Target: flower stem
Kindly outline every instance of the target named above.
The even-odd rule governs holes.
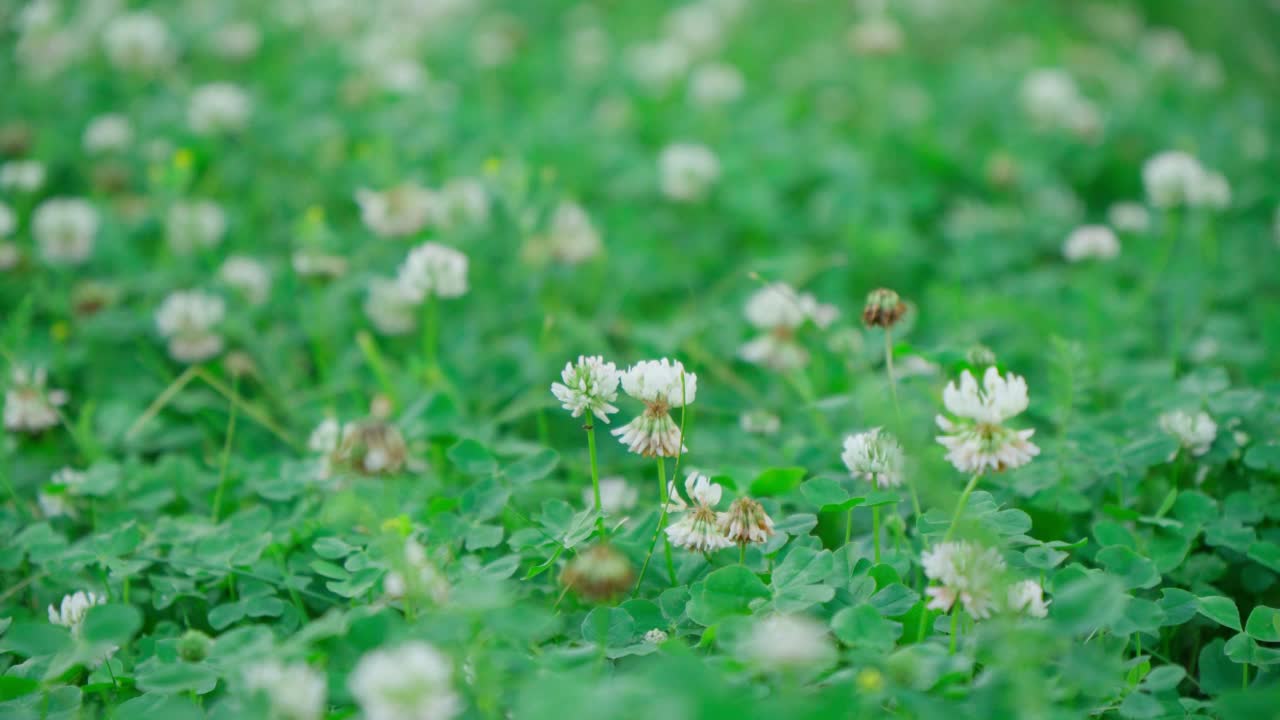
[[[663,459],[659,456],[658,461],[660,489],[660,510],[658,520],[648,553],[645,558],[634,589],[632,593],[633,597],[638,593],[644,579],[658,540],[666,523],[668,500],[664,466]],[[669,539],[666,543],[666,550],[670,573],[674,581],[674,570],[671,564]]]
[[[964,489],[958,501],[949,527],[943,538],[943,542],[947,542],[952,536],[957,526],[960,517],[966,505],[970,495],[975,488],[981,476],[980,473],[972,476],[969,482]]]
[[[657,457],[658,476],[662,508],[660,516],[660,529],[665,523],[667,512],[667,506],[669,502],[664,458]],[[678,583],[674,565],[669,537],[664,536],[664,553],[670,579],[672,586]]]
[[[594,428],[594,424],[590,414],[586,414],[587,420],[584,427],[587,435],[590,463],[590,468],[596,513],[597,534],[602,541],[607,539],[607,534],[604,522],[603,512]]]
[[[959,628],[958,623],[960,611],[958,605],[952,609],[950,625],[949,655],[954,655],[957,648],[957,641]]]
[[[429,295],[424,303],[423,330],[422,337],[426,377],[428,384],[434,384],[440,373],[438,361],[438,332],[437,301],[434,295]]]
[[[897,419],[901,424],[901,413],[896,384],[896,377],[893,367],[893,350],[891,329],[887,327],[884,330],[885,360],[886,373],[891,391],[891,395],[894,406]]]
[[[873,545],[874,549],[874,561],[877,565],[880,564],[881,558],[880,520],[880,505],[872,506]]]
[[[235,430],[238,405],[237,401],[238,395],[238,376],[233,374],[229,414],[223,449],[221,454],[219,480],[215,494],[211,513],[213,523],[218,523],[221,505],[227,482],[230,453]]]
[[[745,566],[745,544],[739,544],[739,563]]]

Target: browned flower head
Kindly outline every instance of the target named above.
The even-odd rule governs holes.
[[[885,288],[880,288],[873,291],[868,295],[862,316],[864,324],[870,327],[875,326],[886,328],[890,328],[900,320],[906,312],[907,307],[895,291]]]
[[[579,554],[565,567],[560,579],[565,587],[572,590],[583,599],[594,602],[608,601],[629,589],[634,579],[634,574],[631,563],[625,555],[608,544],[598,544]]]
[[[719,522],[721,532],[733,542],[740,545],[766,542],[774,533],[773,521],[760,503],[748,497],[740,497],[732,503],[728,512],[721,514]]]
[[[397,472],[404,467],[407,455],[407,447],[402,435],[395,426],[375,417],[348,424],[343,430],[342,437],[333,456],[334,463],[364,474],[388,474]]]

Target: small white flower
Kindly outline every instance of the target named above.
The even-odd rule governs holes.
[[[1171,208],[1190,202],[1192,196],[1196,194],[1202,182],[1204,171],[1196,158],[1184,152],[1178,151],[1164,151],[1153,156],[1146,161],[1142,169],[1142,177],[1148,200],[1156,208]]]
[[[40,489],[37,493],[37,503],[42,515],[46,518],[63,517],[74,517],[76,513],[65,492],[46,492]]]
[[[54,473],[51,477],[51,483],[62,487],[74,494],[87,478],[86,474],[67,465]]]
[[[192,363],[202,362],[219,354],[223,348],[223,339],[214,329],[223,319],[226,310],[223,300],[217,296],[198,291],[179,291],[168,295],[156,313],[156,324],[160,334],[168,340],[168,350],[171,357],[179,362]]]
[[[206,84],[196,89],[189,102],[187,116],[189,125],[194,132],[201,135],[213,135],[241,130],[247,125],[252,109],[252,103],[248,94],[237,85],[225,82]]]
[[[437,193],[412,183],[405,183],[384,191],[376,191],[364,188],[356,189],[355,198],[360,210],[362,222],[375,233],[383,237],[404,237],[416,234],[441,215],[443,202]]]
[[[832,306],[818,303],[810,293],[801,294],[785,283],[772,283],[754,292],[747,302],[744,311],[748,322],[763,333],[742,346],[738,354],[743,360],[776,370],[787,370],[802,367],[808,362],[808,353],[795,339],[795,330],[811,319],[818,327],[826,327],[839,312]]]
[[[731,542],[741,545],[766,542],[774,533],[774,522],[759,502],[748,497],[740,497],[731,504],[729,511],[719,514],[719,529]]]
[[[667,146],[660,152],[659,161],[660,183],[663,194],[673,201],[689,203],[702,200],[719,178],[721,173],[720,163],[713,151],[703,145],[688,143],[675,143]]]
[[[850,28],[847,35],[848,44],[855,53],[861,55],[889,55],[900,51],[904,43],[903,33],[900,27],[893,19],[883,16],[875,16],[859,22]]]
[[[926,594],[932,598],[927,608],[949,612],[957,599],[973,619],[984,619],[990,616],[997,603],[995,594],[1007,566],[998,551],[966,542],[945,542],[922,553],[922,566],[927,577],[939,584],[926,588]]]
[[[460,297],[468,291],[467,277],[468,261],[466,254],[437,243],[429,242],[414,248],[400,267],[397,280],[407,297],[420,301],[432,296],[447,299]]]
[[[314,248],[303,248],[294,252],[291,257],[291,265],[295,273],[301,277],[308,278],[334,279],[342,276],[346,273],[348,266],[346,258],[339,255],[326,253]]]
[[[1036,124],[1045,127],[1060,127],[1074,112],[1083,99],[1075,82],[1069,73],[1059,68],[1043,68],[1033,71],[1024,78],[1021,89],[1021,102],[1024,110]]]
[[[751,410],[739,415],[739,426],[744,432],[763,435],[771,435],[777,433],[781,426],[780,419],[775,415],[765,410]]]
[[[677,43],[664,40],[649,44],[642,44],[629,47],[625,54],[625,62],[630,73],[648,92],[656,94],[664,92],[669,88],[687,71],[691,61],[687,51]]]
[[[668,639],[668,633],[660,628],[653,628],[646,632],[644,636],[644,641],[655,645],[665,643]]]
[[[48,617],[50,623],[66,627],[74,634],[78,633],[88,611],[91,607],[105,603],[106,597],[93,592],[78,591],[73,594],[64,596],[59,606],[49,605],[48,610]]]
[[[696,397],[697,375],[685,372],[682,363],[664,358],[659,361],[644,361],[636,364],[622,374],[621,382],[624,392],[646,403],[646,410],[629,424],[611,431],[630,451],[648,457],[673,457],[683,452],[681,431],[670,416],[670,409],[692,403]]]
[[[584,262],[598,255],[602,248],[601,236],[586,212],[579,204],[568,201],[562,201],[557,206],[551,217],[546,236],[549,251],[552,257],[559,261],[572,265]]]
[[[579,356],[577,363],[566,363],[561,375],[563,383],[552,383],[551,392],[574,417],[580,417],[586,412],[590,412],[604,422],[609,423],[609,414],[618,412],[618,408],[611,404],[616,400],[620,375],[614,363],[604,361],[602,356]]]
[[[17,267],[22,259],[22,254],[19,248],[15,243],[6,241],[0,241],[0,272],[8,271]]]
[[[88,201],[78,198],[51,198],[43,202],[36,208],[32,221],[32,230],[40,249],[41,257],[50,265],[77,265],[86,261],[92,253],[99,224],[98,213]]]
[[[385,335],[401,335],[409,333],[416,327],[419,301],[406,293],[401,283],[394,280],[382,278],[374,278],[370,283],[364,306],[365,313],[378,331]]]
[[[0,166],[0,189],[32,194],[43,186],[46,176],[45,166],[37,160],[14,160]]]
[[[935,439],[948,449],[947,458],[960,472],[977,474],[989,470],[997,472],[1026,465],[1040,450],[1029,441],[1035,430],[1015,430],[1004,427],[1003,423],[1024,411],[1029,404],[1026,381],[1012,372],[1003,378],[995,367],[988,367],[984,375],[982,388],[968,370],[963,371],[959,386],[952,382],[944,389],[943,399],[947,410],[959,419],[952,421],[939,414],[935,420],[945,434]]]
[[[1024,614],[1036,618],[1045,618],[1048,613],[1048,602],[1044,600],[1042,586],[1036,580],[1023,580],[1013,584],[1008,588],[1007,609],[1014,613]]]
[[[1187,189],[1186,202],[1192,206],[1220,210],[1228,208],[1231,202],[1231,187],[1225,176],[1218,172],[1206,169],[1202,169],[1198,177]]]
[[[244,21],[238,21],[220,27],[214,34],[212,46],[215,52],[224,59],[235,61],[244,61],[254,56],[258,51],[262,42],[261,33],[257,26],[250,22]]]
[[[341,425],[335,418],[326,418],[311,433],[308,440],[308,449],[314,452],[328,454],[337,450],[341,434]]]
[[[843,446],[842,460],[853,476],[873,483],[880,489],[896,487],[903,483],[904,452],[897,440],[887,433],[881,434],[881,428],[874,428],[868,431],[846,437]]]
[[[44,368],[31,368],[15,365],[11,371],[11,383],[5,394],[4,426],[8,431],[38,433],[58,424],[59,419],[56,408],[66,403],[67,397],[65,391],[46,389],[47,373]]]
[[[421,642],[412,641],[393,649],[376,650],[363,655],[347,682],[363,712],[365,720],[449,720],[462,710],[461,699],[452,686],[452,665],[449,659],[432,646]]]
[[[171,64],[175,55],[167,27],[157,16],[144,12],[135,12],[122,15],[114,19],[105,27],[103,37],[104,50],[114,68],[127,71],[150,72],[161,69]]]
[[[773,615],[756,621],[750,633],[739,649],[741,660],[760,669],[773,671],[824,667],[835,660],[836,652],[826,627],[815,621],[804,616]]]
[[[445,229],[465,224],[483,224],[488,221],[490,204],[489,193],[482,182],[473,178],[456,178],[446,182],[440,193],[438,219]]]
[[[688,91],[690,99],[699,106],[708,107],[723,105],[734,102],[741,97],[745,89],[745,81],[740,71],[732,65],[721,62],[714,62],[699,66],[690,76]]]
[[[635,506],[638,499],[638,491],[621,476],[612,476],[600,479],[600,489],[602,509],[606,516],[618,516]],[[590,506],[594,504],[594,490],[589,487],[584,489],[583,496],[584,504]]]
[[[231,255],[225,260],[219,270],[219,277],[223,282],[239,291],[254,305],[261,305],[269,298],[272,282],[271,273],[263,263],[251,257],[242,255]]]
[[[704,56],[716,51],[722,43],[727,28],[724,17],[717,7],[710,3],[695,2],[680,5],[669,11],[664,19],[664,26],[668,36],[687,51],[692,56]]]
[[[227,228],[225,213],[217,203],[207,200],[176,201],[168,210],[165,222],[166,240],[169,247],[175,254],[188,254],[196,250],[213,248],[221,243]]]
[[[401,600],[407,595],[417,598],[430,598],[435,604],[442,604],[448,601],[450,589],[447,579],[427,556],[425,549],[415,540],[410,538],[405,541],[403,562],[384,577],[383,584],[384,591],[390,600]]]
[[[273,717],[283,720],[317,720],[324,715],[327,695],[327,682],[323,675],[304,663],[293,663],[285,664],[275,660],[266,660],[248,666],[244,672],[244,684],[247,691],[264,693],[270,703]]]
[[[679,519],[664,529],[671,544],[696,552],[711,552],[731,546],[732,542],[725,534],[721,526],[720,515],[714,510],[722,497],[722,487],[710,481],[706,475],[691,471],[685,480],[685,489],[694,506],[689,509],[675,490],[674,483],[668,485],[669,511],[684,511]]]
[[[12,234],[17,226],[17,220],[16,213],[7,205],[0,201],[0,238],[5,238]]]
[[[1146,233],[1150,226],[1150,216],[1145,206],[1135,202],[1119,202],[1111,205],[1108,211],[1108,221],[1115,229],[1121,232],[1138,233]]]
[[[1194,456],[1201,456],[1207,453],[1216,438],[1218,426],[1208,414],[1202,411],[1194,414],[1181,410],[1175,410],[1161,415],[1158,420],[1160,428],[1179,442],[1180,446],[1188,451]]]
[[[132,128],[127,118],[120,114],[113,113],[97,116],[89,123],[84,132],[82,142],[85,151],[92,154],[115,152],[126,149],[133,139],[133,133]]]
[[[1110,260],[1118,256],[1120,252],[1120,244],[1115,234],[1109,227],[1102,225],[1084,225],[1073,230],[1065,240],[1062,251],[1064,256],[1068,261],[1077,262],[1088,259]]]

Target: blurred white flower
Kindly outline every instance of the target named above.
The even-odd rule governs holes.
[[[1147,232],[1150,226],[1150,216],[1146,207],[1140,203],[1132,202],[1118,202],[1111,205],[1108,211],[1108,221],[1118,232],[1143,233]]]
[[[1203,168],[1195,182],[1188,187],[1186,200],[1189,205],[1196,207],[1204,207],[1217,210],[1227,209],[1230,205],[1232,196],[1230,185],[1225,176],[1218,172]]]
[[[406,293],[401,283],[392,279],[374,278],[370,283],[363,308],[366,315],[380,333],[386,335],[402,335],[410,332],[415,328],[420,301]]]
[[[680,429],[670,415],[670,409],[694,402],[697,389],[697,376],[684,370],[682,363],[664,358],[659,361],[643,361],[634,365],[622,374],[621,383],[624,391],[629,395],[644,402],[646,407],[643,413],[625,426],[613,429],[612,433],[632,452],[647,457],[674,457],[684,450]]]
[[[1088,259],[1110,260],[1118,256],[1120,252],[1120,244],[1115,234],[1109,227],[1102,225],[1084,225],[1073,230],[1065,240],[1062,251],[1065,258],[1071,262],[1077,262]]]
[[[846,437],[843,446],[842,460],[852,476],[874,483],[880,490],[900,486],[904,480],[904,471],[905,457],[902,447],[892,435],[882,432],[882,428],[874,428],[867,431]]]
[[[273,718],[281,720],[318,720],[325,714],[327,693],[327,682],[322,674],[304,663],[291,663],[285,664],[275,660],[265,660],[249,665],[244,671],[244,684],[247,691],[263,693],[269,701]]]
[[[983,547],[967,542],[944,542],[922,553],[922,564],[926,576],[937,583],[927,588],[926,593],[931,599],[927,608],[949,613],[957,600],[972,618],[980,620],[989,617],[997,607],[996,595],[1007,567],[1005,562],[997,550]]]
[[[218,28],[212,39],[212,48],[222,58],[233,61],[244,61],[256,55],[262,43],[262,37],[259,28],[250,21],[237,21]]]
[[[223,339],[214,329],[224,319],[225,305],[220,297],[199,291],[176,291],[167,296],[157,311],[155,318],[157,328],[161,335],[168,340],[168,350],[171,357],[179,362],[190,363],[202,362],[219,354],[223,348]]]
[[[119,70],[142,72],[152,72],[169,66],[174,60],[175,52],[168,29],[161,19],[148,12],[131,12],[113,19],[103,30],[103,43],[105,52],[112,65]]]
[[[465,224],[481,225],[488,221],[490,204],[489,193],[482,181],[472,178],[455,178],[446,182],[439,194],[439,205],[438,220],[445,229]]]
[[[1164,151],[1148,159],[1142,168],[1142,176],[1149,202],[1157,208],[1169,208],[1185,205],[1215,209],[1223,209],[1229,206],[1231,201],[1231,189],[1228,181],[1222,174],[1205,168],[1195,157],[1180,151]]]
[[[1218,426],[1208,414],[1202,411],[1193,414],[1183,410],[1175,410],[1160,415],[1158,422],[1161,430],[1177,440],[1181,447],[1187,450],[1194,456],[1200,456],[1207,453],[1216,438]]]
[[[404,183],[384,191],[375,191],[363,188],[355,190],[355,199],[360,208],[361,218],[366,227],[382,237],[402,237],[416,234],[441,214],[441,198],[437,193],[412,183]]]
[[[660,41],[655,43],[630,46],[626,51],[625,60],[630,74],[648,91],[655,94],[665,92],[682,76],[687,72],[691,62],[688,52],[678,44],[668,41]]]
[[[1008,588],[1007,609],[1011,612],[1037,618],[1043,618],[1047,616],[1049,603],[1044,600],[1042,587],[1038,581],[1028,579],[1014,583]]]
[[[272,279],[270,271],[265,264],[251,257],[243,255],[230,255],[222,264],[219,270],[219,278],[225,283],[240,292],[251,304],[258,305],[265,303],[270,294]]]
[[[1192,54],[1183,36],[1179,31],[1169,28],[1152,28],[1144,34],[1139,45],[1139,52],[1147,62],[1158,69],[1167,70],[1183,67],[1192,61]]]
[[[339,255],[327,253],[315,248],[302,248],[294,252],[291,257],[291,265],[295,273],[302,277],[331,279],[343,276],[347,271],[348,263],[345,257]]]
[[[754,410],[740,413],[739,426],[744,432],[765,435],[771,435],[777,433],[780,429],[780,420],[776,415],[764,410]]]
[[[341,425],[335,418],[326,418],[313,430],[308,439],[308,449],[313,452],[325,454],[333,453],[337,450],[341,433]]]
[[[588,25],[574,30],[569,38],[568,47],[570,64],[581,75],[588,76],[596,74],[608,64],[611,43],[608,33],[599,25]]]
[[[658,628],[653,628],[646,632],[643,639],[647,643],[656,645],[666,642],[668,639],[668,635],[666,631]]]
[[[46,388],[47,372],[43,367],[30,368],[14,364],[11,370],[9,386],[5,393],[4,426],[7,430],[35,434],[54,426],[59,420],[56,408],[67,402],[66,391]]]
[[[836,651],[826,627],[820,623],[805,616],[771,615],[755,621],[750,633],[739,648],[740,659],[759,669],[773,671],[783,671],[795,669],[817,669],[831,664],[836,658]]]
[[[55,197],[44,201],[36,208],[32,221],[32,232],[39,246],[41,257],[50,265],[77,265],[86,261],[92,253],[99,222],[97,211],[88,201],[78,198],[61,198]]]
[[[14,160],[0,165],[0,190],[4,190],[25,193],[32,193],[38,190],[43,186],[46,176],[46,170],[44,164],[35,160]]]
[[[405,542],[403,553],[403,562],[387,573],[383,581],[384,591],[390,600],[403,600],[407,595],[412,598],[429,599],[438,605],[443,604],[448,600],[450,589],[447,579],[427,556],[426,552],[422,545],[412,538],[408,538]]]
[[[7,272],[17,267],[22,260],[22,254],[19,248],[15,243],[7,241],[0,241],[0,272]]]
[[[15,212],[7,205],[0,201],[0,238],[5,238],[11,235],[17,227],[17,217]]]
[[[103,596],[93,592],[77,591],[76,593],[64,596],[58,606],[52,605],[48,606],[48,617],[50,623],[68,628],[74,634],[78,634],[88,610],[94,606],[104,604],[107,599]]]
[[[1024,110],[1036,125],[1042,128],[1067,128],[1085,135],[1094,133],[1100,123],[1097,111],[1091,102],[1081,94],[1072,76],[1061,68],[1041,68],[1033,71],[1024,78],[1021,90],[1021,102]]]
[[[638,499],[638,491],[621,476],[611,476],[600,479],[600,487],[602,510],[606,516],[617,516],[634,507]],[[584,488],[583,495],[584,503],[591,506],[594,502],[594,495],[593,488]]]
[[[448,658],[431,645],[415,640],[395,648],[376,650],[363,655],[349,679],[348,684],[363,712],[365,720],[449,720],[461,711],[463,702],[452,686],[452,664]]]
[[[227,224],[225,213],[217,203],[207,200],[186,200],[174,202],[170,207],[165,217],[165,236],[168,247],[176,254],[188,254],[197,250],[213,248],[220,244],[226,232]]]
[[[663,148],[659,157],[660,186],[664,195],[674,201],[687,203],[700,201],[707,195],[710,189],[719,179],[721,171],[719,161],[713,151],[703,145],[690,143],[673,143]]]
[[[745,81],[740,71],[732,65],[722,62],[714,62],[701,65],[694,70],[689,79],[688,94],[694,104],[705,107],[718,106],[734,102],[741,97],[745,90]]]
[[[211,135],[241,130],[247,125],[252,111],[252,103],[248,94],[240,87],[232,83],[220,82],[203,85],[196,89],[190,98],[187,115],[189,125],[194,132],[201,135]]]
[[[428,242],[413,249],[400,267],[397,280],[406,296],[419,302],[431,296],[446,299],[460,297],[468,291],[467,275],[468,269],[467,255],[448,247],[434,242]]]
[[[558,204],[550,219],[545,235],[545,240],[550,256],[561,262],[572,265],[584,262],[598,255],[602,248],[601,236],[586,212],[579,204],[565,200]]]
[[[850,48],[857,54],[867,56],[896,54],[902,49],[904,42],[903,32],[897,22],[886,16],[876,16],[860,21],[848,30],[847,39]]]
[[[579,356],[577,363],[566,363],[561,375],[563,382],[551,384],[551,392],[566,410],[570,411],[575,419],[588,411],[605,423],[609,423],[609,414],[616,413],[619,409],[610,403],[616,401],[620,375],[614,363],[606,362],[602,356]]]
[[[694,504],[692,508],[686,508],[683,501],[675,491],[672,483],[667,492],[672,501],[668,508],[683,510],[681,517],[664,529],[671,544],[696,552],[711,552],[731,546],[732,542],[723,532],[718,513],[714,510],[722,496],[722,487],[710,481],[706,476],[696,472],[690,472],[685,481],[686,492]]]
[[[957,420],[938,415],[935,420],[945,434],[937,437],[937,441],[948,449],[947,458],[960,472],[978,474],[989,470],[998,472],[1019,467],[1026,464],[1039,453],[1039,448],[1029,441],[1035,429],[1019,430],[1004,427],[1003,423],[1024,411],[1029,403],[1026,381],[1021,377],[1010,373],[1003,378],[995,367],[987,367],[981,388],[969,370],[963,370],[958,387],[955,382],[949,383],[943,393],[944,406]]]
[[[795,369],[808,363],[808,353],[796,340],[795,331],[806,322],[812,320],[818,327],[824,327],[834,320],[838,312],[834,306],[818,303],[810,293],[801,294],[785,283],[770,283],[752,294],[745,305],[744,313],[749,323],[764,333],[740,347],[739,355],[743,360],[777,370]]]
[[[65,493],[61,492],[49,493],[42,489],[38,491],[36,499],[41,515],[46,518],[66,517],[75,517],[75,512]]]
[[[694,2],[678,6],[668,12],[664,20],[667,36],[686,51],[688,55],[695,57],[707,55],[716,51],[721,45],[726,28],[724,19],[715,6],[709,3]]]
[[[114,152],[125,150],[133,140],[133,130],[127,118],[123,114],[111,113],[98,116],[92,119],[84,131],[82,142],[85,151],[92,154]]]

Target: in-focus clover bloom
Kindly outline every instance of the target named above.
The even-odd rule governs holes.
[[[944,406],[956,419],[949,419],[941,415],[936,416],[937,425],[945,434],[936,438],[948,451],[946,458],[961,472],[977,474],[989,471],[1000,471],[1020,467],[1039,454],[1039,448],[1029,441],[1035,429],[1017,430],[1005,427],[1003,423],[1024,411],[1029,403],[1026,381],[1012,372],[1003,378],[995,367],[989,367],[984,374],[981,388],[969,370],[962,371],[959,386],[954,382],[949,383],[943,393]]]
[[[1216,438],[1218,426],[1211,416],[1202,411],[1193,414],[1182,409],[1163,413],[1158,420],[1161,429],[1176,440],[1182,448],[1187,450],[1194,456],[1200,456],[1207,453]]]
[[[78,198],[51,198],[41,203],[36,209],[32,219],[32,232],[38,244],[41,256],[49,265],[78,265],[84,263],[92,253],[96,234],[99,227],[98,213],[88,201]]]
[[[711,482],[704,474],[691,472],[685,480],[685,489],[694,506],[684,509],[679,519],[669,525],[665,530],[671,544],[696,552],[711,552],[731,546],[733,542],[724,534],[719,516],[715,509],[722,496],[722,486]],[[671,486],[668,494],[673,499],[670,507],[683,508],[684,504]]]
[[[186,363],[198,363],[218,355],[223,349],[223,338],[214,328],[222,322],[225,312],[225,302],[218,296],[198,291],[178,291],[167,296],[155,315],[156,326],[161,335],[167,339],[169,355],[175,360]]]
[[[74,594],[64,595],[59,606],[49,605],[48,610],[48,617],[50,623],[66,627],[74,633],[78,633],[83,623],[86,614],[91,607],[105,603],[106,597],[93,592],[78,591]]]
[[[944,542],[922,553],[922,564],[926,576],[937,584],[926,589],[926,593],[931,599],[927,608],[949,612],[957,600],[971,617],[982,620],[988,617],[998,608],[997,592],[1003,587],[1001,584],[1007,565],[997,550],[966,542]]]
[[[66,403],[67,395],[63,390],[46,389],[47,372],[43,367],[32,368],[16,365],[11,369],[10,384],[5,394],[4,427],[13,432],[39,433],[57,424],[59,420],[56,408]]]
[[[905,459],[902,447],[892,435],[882,432],[881,427],[845,437],[843,447],[842,460],[852,476],[874,483],[880,490],[900,486],[904,480],[903,470]]]
[[[609,423],[609,415],[619,410],[612,403],[617,399],[617,390],[621,377],[614,363],[606,362],[602,356],[579,356],[577,363],[566,363],[561,375],[563,382],[551,384],[551,392],[576,419],[588,411],[605,423]]]
[[[731,504],[728,511],[719,515],[719,530],[730,542],[740,545],[766,542],[774,533],[774,522],[759,502],[749,497],[740,497]]]
[[[264,693],[270,704],[273,717],[283,720],[317,720],[323,716],[326,708],[327,684],[325,676],[305,663],[282,663],[273,659],[249,665],[244,672],[244,687],[250,692]]]
[[[428,242],[413,249],[399,268],[397,280],[406,296],[420,302],[429,297],[448,299],[463,296],[468,290],[467,276],[468,268],[468,259],[466,255],[449,247],[433,242]]]
[[[1109,227],[1102,225],[1084,225],[1073,230],[1065,240],[1062,251],[1064,256],[1068,261],[1077,262],[1088,259],[1110,260],[1118,256],[1121,249],[1119,242],[1115,234]]]
[[[449,720],[462,710],[462,700],[452,686],[453,667],[450,659],[434,647],[422,642],[412,641],[395,648],[374,650],[363,655],[349,678],[348,686],[362,709],[365,720]]]
[[[697,389],[697,375],[692,373],[686,373],[681,362],[664,359],[654,361],[641,361],[622,373],[621,384],[627,394],[644,402],[646,407],[643,413],[625,426],[614,429],[612,433],[632,452],[647,457],[674,457],[684,451],[680,429],[671,417],[670,410],[694,402]]]

